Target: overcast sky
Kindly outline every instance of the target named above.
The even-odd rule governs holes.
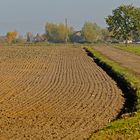
[[[111,14],[112,10],[122,4],[132,4],[136,6],[140,7],[140,0],[0,0],[0,34],[2,35],[6,34],[7,31],[11,31],[16,30],[21,34],[24,34],[29,31],[33,32],[34,34],[38,32],[43,34],[44,30],[44,27],[46,22],[53,22],[57,23],[64,22],[65,17],[66,18],[68,19],[68,23],[72,26],[77,30],[79,30],[83,25],[85,21],[88,21],[95,22],[101,26],[104,27],[106,26],[104,19],[107,15]]]

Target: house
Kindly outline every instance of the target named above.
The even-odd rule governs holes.
[[[37,34],[34,38],[34,42],[47,42],[47,38],[45,34],[40,35],[38,32]]]
[[[83,41],[83,37],[81,31],[77,31],[73,33],[71,37],[71,41],[74,43],[82,43]]]

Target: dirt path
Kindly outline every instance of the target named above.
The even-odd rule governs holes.
[[[83,50],[79,48],[59,47],[32,47],[28,48],[18,47],[8,47],[2,48],[1,46],[0,51],[0,138],[3,140],[54,140],[52,139],[61,140],[81,140],[90,136],[91,133],[103,127],[119,113],[123,105],[124,100],[122,97],[122,93],[113,80],[87,56]]]
[[[127,52],[124,51],[113,47],[106,46],[103,46],[99,47],[94,47],[95,49],[110,59],[117,62],[118,63],[122,66],[127,68],[134,72],[136,75],[140,76],[140,56]]]

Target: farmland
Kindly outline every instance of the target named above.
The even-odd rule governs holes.
[[[48,47],[19,47],[0,47],[0,119],[0,138],[4,140],[27,139],[43,139],[47,140],[56,139],[69,139],[80,140],[89,137],[94,132],[100,129],[104,126],[108,124],[111,120],[115,119],[122,109],[124,102],[123,94],[114,81],[90,58],[82,48],[72,47],[54,47],[56,46]]]
[[[124,51],[122,48],[121,50],[117,48],[106,46],[102,46],[100,47],[95,47],[96,50],[103,54],[103,55],[107,57],[113,61],[117,62],[117,63],[123,67],[127,68],[128,69],[134,73],[135,74],[139,76],[140,76],[140,65],[138,65],[140,61],[140,56],[133,54],[135,53]],[[132,47],[131,49],[132,49],[136,50]],[[129,47],[128,49],[130,50]]]

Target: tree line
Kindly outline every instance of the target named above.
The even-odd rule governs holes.
[[[19,37],[16,31],[7,33],[5,39],[9,44],[13,43],[24,42],[32,43],[33,42],[41,42],[62,43],[86,43],[107,42],[123,42],[127,45],[129,40],[134,41],[140,41],[140,8],[138,8],[132,5],[122,5],[111,11],[113,15],[106,16],[105,20],[107,24],[107,28],[102,28],[98,25],[96,23],[90,22],[85,22],[83,26],[80,31],[75,31],[74,28],[66,24],[62,23],[59,24],[47,22],[45,26],[45,33],[40,35],[40,34],[35,35],[35,36],[30,32],[29,31],[26,35],[26,39],[20,36]],[[0,38],[0,43],[2,40],[2,38]]]
[[[45,32],[44,34],[40,34],[38,33],[34,36],[31,32],[27,32],[26,34],[26,38],[23,37],[18,35],[18,32],[14,31],[10,32],[8,32],[3,40],[4,42],[4,40],[10,44],[15,43],[31,43],[42,42],[59,43],[91,43],[107,41],[107,40],[109,37],[109,33],[107,29],[104,29],[95,23],[89,22],[85,22],[85,23],[80,31],[75,31],[73,27],[66,25],[63,23],[58,24],[54,23],[51,23],[47,22],[45,28]],[[0,38],[0,42],[2,42],[2,38]]]
[[[90,43],[91,43],[99,41],[105,41],[109,35],[108,31],[107,29],[103,29],[98,25],[95,23],[89,22],[85,22],[85,23],[80,31],[74,31],[73,27],[67,26],[65,24],[61,23],[62,24],[47,23],[45,28],[47,37],[49,42],[61,43],[70,42],[75,43],[73,42],[81,43],[85,43],[83,42]]]

